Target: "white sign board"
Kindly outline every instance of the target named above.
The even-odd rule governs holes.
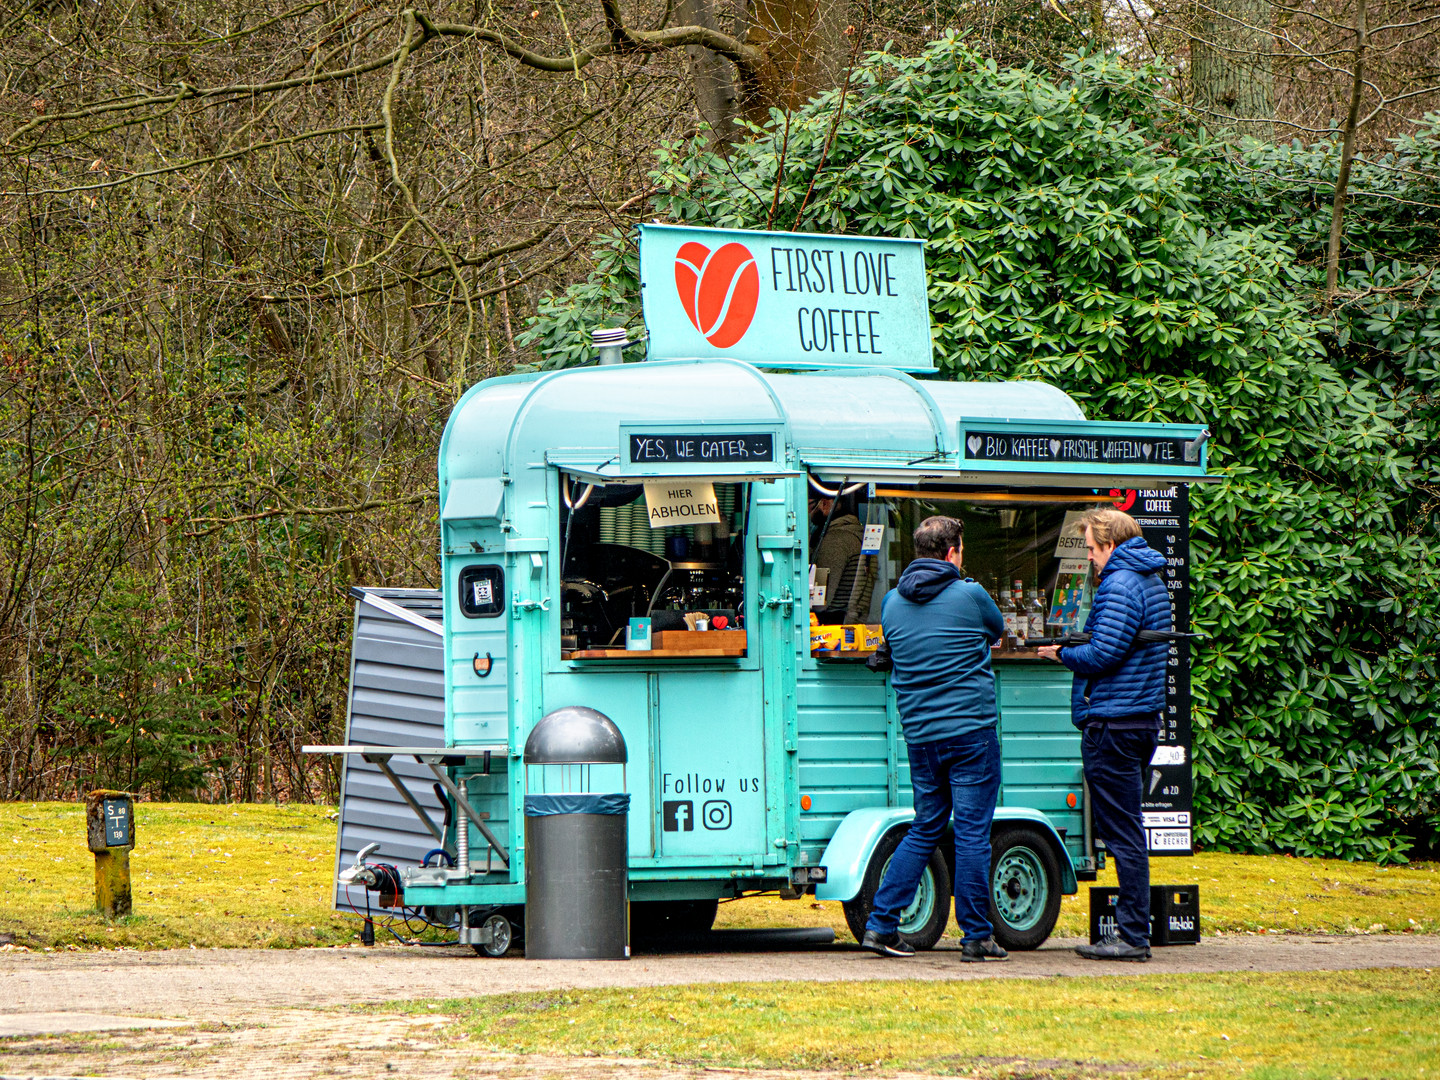
[[[721,522],[721,518],[713,483],[689,481],[644,484],[650,528],[680,525]]]
[[[1089,562],[1083,534],[1079,524],[1084,511],[1068,511],[1065,516],[1055,550],[1055,557],[1061,560],[1059,574],[1080,574],[1087,573],[1089,569]]]
[[[864,527],[861,554],[875,555],[880,553],[883,542],[885,525],[881,524],[871,524]]]

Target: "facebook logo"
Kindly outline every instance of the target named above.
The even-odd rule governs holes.
[[[664,831],[694,831],[694,819],[693,802],[689,800],[680,801],[664,801],[662,805]]]

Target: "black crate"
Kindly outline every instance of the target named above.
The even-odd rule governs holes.
[[[1199,885],[1151,885],[1151,922],[1150,945],[1155,946],[1198,944],[1200,936]],[[1120,890],[1108,887],[1090,887],[1090,940],[1093,944],[1115,929],[1114,910]]]

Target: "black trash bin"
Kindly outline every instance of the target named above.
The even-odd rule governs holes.
[[[526,795],[525,799],[526,959],[628,959],[628,795],[624,790],[627,753],[623,737],[612,721],[595,709],[569,706],[547,714],[532,731],[525,745]]]

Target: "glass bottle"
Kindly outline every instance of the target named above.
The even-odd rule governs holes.
[[[1043,591],[1036,587],[1031,593],[1028,606],[1029,628],[1029,636],[1036,638],[1045,636],[1047,609],[1043,596]]]
[[[1007,650],[1016,648],[1018,639],[1020,612],[1014,603],[1012,594],[1007,591],[1002,591],[998,604],[1004,625],[1004,635],[1002,647]]]
[[[1025,600],[1023,580],[1017,579],[1012,582],[1011,595],[1012,603],[1015,614],[1015,643],[1013,647],[1023,647],[1025,642],[1029,635],[1029,621],[1028,612]]]

